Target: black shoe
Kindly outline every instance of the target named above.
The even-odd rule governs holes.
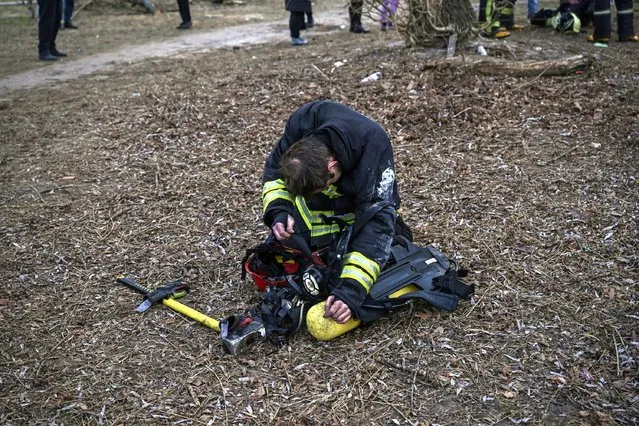
[[[68,29],[77,29],[80,28],[76,26],[71,22],[66,22],[63,24],[63,28]]]
[[[183,30],[190,29],[192,26],[192,22],[190,21],[188,22],[183,22],[179,25],[178,25],[177,29]]]
[[[314,27],[314,20],[310,19],[312,20],[308,20],[308,22],[306,24],[306,28],[308,28],[309,29]]]
[[[54,61],[58,60],[58,57],[53,55],[50,51],[39,52],[39,59],[45,61]]]
[[[54,48],[49,50],[51,55],[59,58],[60,57],[65,57],[69,56],[65,53],[61,52]]]
[[[361,34],[368,33],[371,31],[367,29],[360,25],[354,25],[350,27],[350,32]]]

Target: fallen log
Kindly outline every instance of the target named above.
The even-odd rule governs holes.
[[[424,69],[430,69],[461,68],[476,72],[482,75],[507,75],[519,77],[531,77],[571,75],[578,71],[584,70],[590,66],[592,62],[592,57],[588,55],[575,55],[569,57],[553,59],[525,60],[507,60],[498,58],[483,56],[478,57],[458,56],[448,59],[438,59],[427,61],[424,65]]]

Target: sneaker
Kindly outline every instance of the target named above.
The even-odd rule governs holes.
[[[177,26],[177,29],[183,30],[190,29],[192,26],[192,22],[190,21],[188,22],[183,22]]]
[[[587,41],[591,43],[609,44],[609,38],[595,37],[594,34],[592,34],[587,36]]]
[[[294,46],[301,46],[309,44],[307,39],[299,38],[292,38],[292,40],[291,44]]]
[[[78,29],[79,27],[74,25],[72,22],[66,22],[63,24],[63,28],[66,29]]]
[[[315,20],[311,19],[306,23],[306,28],[308,28],[309,29],[314,27],[314,21]]]
[[[635,35],[632,35],[628,36],[620,37],[619,40],[621,42],[639,42],[639,36]]]

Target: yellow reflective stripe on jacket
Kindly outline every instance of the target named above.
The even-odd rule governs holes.
[[[633,14],[633,9],[631,8],[632,9],[618,10],[617,13],[618,15],[629,14]]]
[[[295,205],[297,210],[305,224],[307,229],[311,229],[311,238],[338,232],[339,230],[339,225],[335,224],[324,224],[323,222],[322,215],[327,216],[333,216],[335,211],[329,210],[320,211],[316,210],[310,210],[307,205],[305,199],[301,196],[295,196]],[[350,214],[341,215],[340,218],[350,224],[355,220],[355,214]]]
[[[594,10],[594,15],[597,16],[610,15],[610,9],[605,10],[595,11]]]
[[[286,186],[283,180],[281,179],[277,179],[277,180],[265,182],[263,186],[263,193],[273,190],[286,190]]]
[[[315,238],[330,234],[336,233],[339,231],[339,227],[336,225],[327,225],[324,224],[320,225],[313,225],[312,229],[311,230],[311,238]]]
[[[369,292],[371,288],[378,276],[381,270],[378,264],[365,256],[359,252],[351,252],[346,255],[343,269],[340,278],[349,278],[358,282]]]
[[[265,212],[270,203],[278,199],[282,199],[288,201],[292,203],[293,199],[291,195],[286,188],[283,180],[279,179],[274,181],[265,182],[262,190],[263,212]]]
[[[331,199],[336,198],[338,198],[342,196],[338,191],[336,186],[334,185],[329,185],[329,187],[321,192]]]
[[[354,280],[364,287],[367,293],[369,292],[374,282],[369,275],[365,273],[358,268],[354,266],[350,265],[345,265],[339,278],[345,279],[348,278]]]
[[[370,259],[361,253],[356,251],[348,253],[345,257],[345,264],[353,264],[358,266],[365,271],[375,279],[376,279],[379,274],[381,270],[380,266],[374,261]]]
[[[303,197],[299,195],[295,197],[295,205],[301,217],[305,224],[307,229],[312,230],[312,219],[313,219],[311,211],[309,210]]]
[[[312,225],[311,232],[311,237],[319,237],[324,235],[336,233],[340,231],[340,228],[338,224],[324,224],[322,216],[331,217],[329,216],[334,216],[334,211],[322,211],[308,210],[311,215],[311,221]],[[355,214],[351,213],[337,216],[348,224],[352,224],[355,219]]]

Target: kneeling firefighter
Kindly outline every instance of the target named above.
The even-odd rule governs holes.
[[[262,188],[263,220],[272,232],[265,243],[247,252],[243,271],[250,273],[260,289],[265,290],[257,313],[264,322],[268,333],[286,337],[303,323],[305,317],[309,331],[318,340],[330,340],[359,325],[378,318],[410,299],[421,298],[442,309],[453,310],[459,297],[468,297],[474,290],[457,280],[457,273],[446,258],[433,247],[419,248],[412,243],[412,234],[398,213],[400,202],[395,176],[393,152],[388,135],[376,122],[340,103],[321,100],[304,105],[290,116],[284,131],[265,163]]]
[[[569,34],[579,34],[582,28],[593,22],[595,6],[595,0],[562,0],[558,9],[550,9],[542,8],[530,19],[531,25],[542,26],[549,26],[555,29],[557,32]]]

